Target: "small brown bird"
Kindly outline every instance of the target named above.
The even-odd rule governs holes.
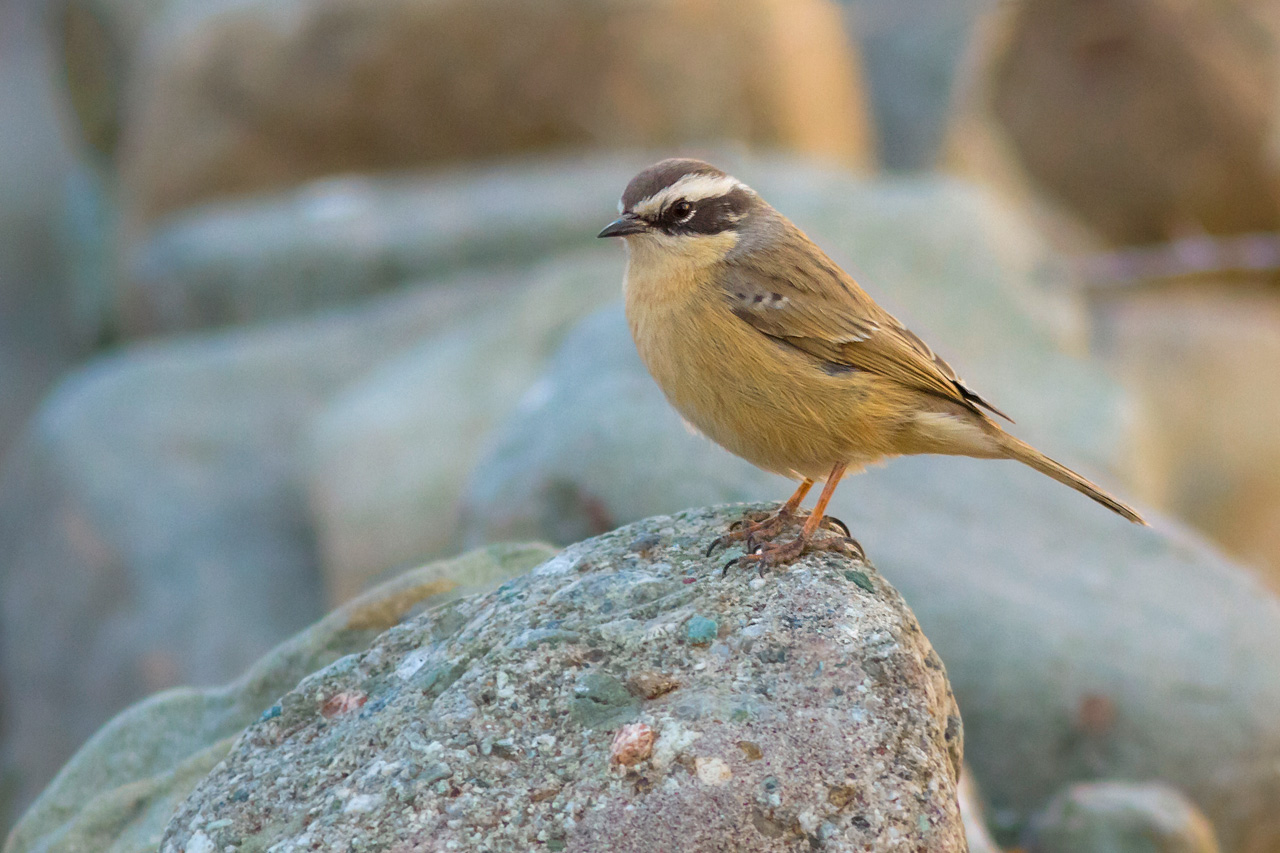
[[[784,565],[808,551],[856,549],[857,543],[846,537],[815,538],[818,529],[833,525],[824,513],[837,484],[846,473],[894,456],[930,453],[1017,460],[1077,490],[1133,522],[1146,524],[1135,510],[1003,430],[987,413],[1009,418],[961,381],[952,368],[869,296],[808,237],[746,185],[704,161],[670,158],[641,171],[627,186],[620,202],[621,216],[602,230],[599,237],[625,237],[629,258],[625,281],[626,313],[640,356],[672,405],[696,428],[730,451],[769,471],[801,480],[799,487],[774,515],[732,530],[716,543],[745,539],[751,552],[740,560],[771,566]],[[826,480],[822,493],[795,540],[766,542],[800,517],[799,506],[816,480]]]

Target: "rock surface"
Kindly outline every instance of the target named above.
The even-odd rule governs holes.
[[[357,0],[237,0],[210,4],[183,3],[147,31],[147,49],[131,76],[117,153],[125,222],[142,223],[203,200],[279,188],[325,175],[405,169],[545,151],[614,147],[649,148],[733,140],[861,165],[871,161],[870,146],[857,66],[835,7],[825,0],[665,0],[640,4],[611,0],[557,0],[533,4],[508,0],[389,0],[373,5]]]
[[[1212,828],[1199,809],[1176,790],[1163,785],[1116,782],[1095,782],[1072,786],[1055,797],[1034,823],[1028,849],[1030,853],[1211,853],[1220,852]]]
[[[378,368],[336,396],[314,420],[304,441],[303,461],[308,499],[319,544],[321,566],[330,603],[343,602],[392,569],[458,551],[458,502],[467,477],[480,457],[493,426],[514,409],[566,332],[582,315],[617,297],[619,286],[615,259],[598,249],[596,254],[546,264],[522,277],[520,286],[462,326],[428,339]]]
[[[174,814],[161,849],[398,849],[704,850],[781,851],[806,843],[828,850],[965,851],[956,798],[962,730],[941,664],[902,600],[872,567],[830,554],[808,558],[787,571],[757,578],[753,572],[724,572],[702,552],[740,507],[655,518],[579,544],[491,593],[431,610],[388,631],[363,653],[348,655],[306,678],[244,732],[227,757]]]
[[[113,713],[150,692],[179,683],[214,684],[233,677],[267,649],[324,613],[314,545],[295,454],[305,426],[334,394],[365,371],[493,300],[517,279],[478,276],[387,297],[358,311],[284,326],[135,348],[85,367],[59,386],[13,448],[0,475],[0,693],[7,736],[1,756],[24,802],[40,789],[73,750]]]
[[[418,609],[495,586],[553,557],[554,550],[541,545],[494,546],[407,572],[336,611],[271,651],[231,684],[216,688],[180,688],[161,693],[123,712],[100,730],[73,758],[17,825],[4,846],[4,853],[107,853],[155,853],[171,814],[231,748],[238,733],[307,675],[347,655],[364,651],[378,635]]]
[[[1101,775],[1164,780],[1182,787],[1210,816],[1227,851],[1280,850],[1280,829],[1272,820],[1280,754],[1280,602],[1254,577],[1170,522],[1148,531],[1132,527],[1069,489],[1012,463],[933,457],[899,460],[844,482],[832,506],[909,600],[946,663],[966,720],[969,760],[1007,837],[1064,784]],[[495,536],[570,541],[595,525],[610,526],[670,507],[743,499],[783,499],[792,488],[688,432],[643,371],[619,312],[595,317],[570,337],[526,406],[505,425],[468,487],[468,525],[476,541]],[[940,314],[924,313],[938,328],[922,332],[979,390],[1020,420],[1016,432],[1072,466],[1124,461],[1116,437],[1126,421],[1119,391],[1092,369],[1055,353],[1033,311],[1017,316],[1032,300],[999,279],[1010,268],[995,260],[979,265],[986,282],[964,266],[940,227],[930,236],[940,258],[917,252],[919,294],[901,276],[908,263],[880,258],[872,293],[919,307],[932,295]],[[1006,333],[986,332],[975,315],[1003,304]],[[983,245],[970,231],[965,243],[971,253]],[[905,228],[893,238],[911,249]]]

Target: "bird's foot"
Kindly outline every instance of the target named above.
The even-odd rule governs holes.
[[[750,552],[727,563],[724,568],[725,572],[733,565],[755,565],[762,573],[766,568],[779,569],[797,560],[805,554],[828,551],[835,551],[865,562],[865,554],[860,544],[848,535],[819,538],[802,535],[785,542],[768,542],[753,548]]]
[[[792,511],[784,504],[775,512],[756,511],[745,513],[743,518],[732,523],[727,532],[713,541],[706,550],[706,556],[710,556],[718,548],[727,547],[736,542],[746,542],[748,550],[752,550],[759,539],[770,539],[788,527],[802,523],[806,516]]]
[[[807,520],[808,513],[796,513],[784,505],[774,512],[755,511],[744,514],[743,518],[732,523],[727,532],[712,542],[706,550],[706,556],[710,556],[717,548],[726,547],[735,542],[745,542],[748,552],[756,550],[757,543],[771,539],[788,527],[801,524]],[[822,529],[840,533],[846,538],[850,537],[849,528],[844,522],[833,516],[824,516],[819,526]]]

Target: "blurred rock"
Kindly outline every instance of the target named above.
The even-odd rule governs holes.
[[[79,352],[88,353],[109,345],[120,337],[121,327],[118,287],[119,272],[115,236],[118,212],[115,195],[110,186],[110,176],[81,162],[68,176],[63,184],[62,201],[57,224],[58,250],[65,263],[67,292],[60,307],[67,332]]]
[[[343,657],[365,651],[377,636],[423,606],[439,604],[470,592],[487,590],[547,560],[555,551],[539,545],[509,545],[492,547],[410,571],[351,602],[275,648],[232,683],[218,688],[177,688],[152,697],[119,714],[82,747],[21,820],[4,846],[4,853],[54,853],[73,850],[154,853],[172,813],[231,748],[241,731],[308,674],[326,667]]]
[[[941,665],[902,600],[872,567],[833,555],[809,558],[791,570],[755,580],[751,573],[722,574],[702,550],[737,511],[700,510],[655,518],[578,545],[491,593],[434,609],[387,632],[366,652],[349,655],[305,679],[245,732],[227,757],[176,812],[161,850],[291,847],[324,849],[645,851],[696,850],[783,851],[803,846],[835,851],[924,849],[945,853],[966,849],[954,791],[963,749],[960,721]],[[629,765],[610,762],[615,732],[633,722],[656,737]],[[649,698],[625,686],[655,672],[672,678],[676,688]],[[697,645],[687,637],[698,620],[716,624],[713,643]]]
[[[171,9],[182,4],[183,0],[51,0],[47,14],[53,42],[61,60],[55,66],[63,77],[67,98],[75,119],[74,127],[89,150],[109,161],[113,155],[121,132],[122,114],[128,89],[134,83],[139,57],[143,50],[147,28]]]
[[[379,177],[351,176],[322,179],[281,193],[201,206],[165,219],[125,260],[118,307],[120,333],[132,336],[274,319],[347,303],[403,283],[448,274],[477,264],[522,266],[570,247],[583,247],[614,214],[614,206],[627,177],[651,161],[646,155],[541,159],[439,173]]]
[[[870,145],[857,62],[842,29],[838,9],[826,0],[664,0],[640,4],[610,0],[562,0],[539,3],[481,0],[353,2],[349,0],[252,1],[181,5],[147,32],[146,47],[127,87],[117,151],[125,222],[138,224],[204,200],[289,186],[320,176],[468,162],[526,152],[603,147],[669,147],[683,143],[733,140],[861,165],[871,161]]]
[[[149,692],[178,683],[211,684],[230,678],[269,647],[323,613],[318,566],[295,453],[310,420],[339,389],[382,361],[506,293],[507,279],[475,277],[430,289],[397,294],[354,312],[269,329],[136,348],[87,366],[60,385],[12,449],[0,479],[0,681],[6,737],[1,760],[18,775],[20,800],[28,800],[77,746],[114,712]]]
[[[964,826],[969,853],[1001,853],[1000,848],[992,837],[988,829],[983,800],[971,771],[966,765],[962,770],[958,791],[958,804]]]
[[[1061,792],[1034,821],[1029,848],[1030,853],[1188,853],[1218,853],[1219,848],[1210,825],[1198,808],[1177,791],[1164,785],[1115,782],[1096,782],[1075,785]]]
[[[60,135],[46,69],[51,57],[40,35],[38,3],[27,0],[0,1],[0,137],[0,267],[0,458],[47,387],[76,355],[62,326],[63,269],[54,238],[59,185],[69,166],[69,153]],[[0,833],[6,824],[2,793],[0,793]]]
[[[1129,288],[1100,294],[1095,301],[1095,349],[1152,412],[1139,452],[1147,457],[1139,467],[1151,477],[1140,484],[1143,497],[1194,524],[1240,558],[1262,569],[1275,589],[1280,590],[1280,439],[1275,428],[1280,422],[1280,296],[1271,282],[1250,284],[1238,279],[1214,282],[1202,280],[1150,288]]]
[[[968,759],[1005,830],[1016,829],[1066,782],[1101,776],[1161,779],[1180,785],[1212,817],[1227,851],[1280,849],[1280,826],[1273,818],[1280,777],[1280,604],[1252,575],[1219,556],[1190,534],[1167,522],[1152,531],[1133,527],[1069,489],[1013,463],[934,457],[899,460],[845,482],[832,507],[905,594],[944,659],[965,715]],[[686,430],[644,372],[618,310],[594,318],[568,338],[530,402],[504,426],[469,484],[465,505],[471,541],[514,536],[566,541],[593,526],[624,523],[665,503],[669,507],[743,498],[782,500],[792,485],[756,470]],[[868,287],[892,306],[912,305],[909,321],[980,391],[1020,420],[1015,430],[1067,464],[1084,468],[1125,460],[1126,406],[1116,388],[1092,368],[1056,353],[1033,310],[1034,300],[1009,231],[999,252],[984,237],[990,227],[977,198],[948,185],[914,181],[878,196],[879,215],[898,218],[892,240],[878,232],[888,221],[840,230],[843,242],[802,222],[824,244],[843,250],[865,241]],[[855,218],[856,202],[833,206],[828,226]]]
[[[865,68],[865,79],[873,111],[878,153],[884,166],[893,169],[928,169],[935,166],[941,147],[957,69],[975,23],[996,0],[840,0],[845,7],[848,33],[859,46]]]
[[[1190,233],[1226,234],[1280,228],[1280,158],[1274,145],[1280,101],[1276,15],[1260,2],[1199,3],[1168,0],[1029,0],[994,6],[972,46],[947,140],[948,160],[953,167],[1020,198],[1042,196],[1092,230],[1106,244],[1119,245],[1157,242]]]
[[[580,259],[551,262],[521,277],[510,295],[494,301],[483,314],[444,334],[433,337],[382,366],[332,400],[311,426],[305,441],[305,475],[329,601],[336,603],[351,597],[388,570],[458,550],[457,501],[493,425],[508,414],[541,372],[566,330],[584,314],[617,297],[621,276],[611,252]]]

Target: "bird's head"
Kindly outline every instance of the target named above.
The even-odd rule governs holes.
[[[621,216],[602,230],[598,237],[623,237],[634,254],[658,253],[672,258],[716,260],[723,257],[738,244],[751,227],[755,213],[768,207],[754,191],[738,180],[705,162],[689,159],[667,159],[647,168],[635,176],[626,187],[619,205]]]

